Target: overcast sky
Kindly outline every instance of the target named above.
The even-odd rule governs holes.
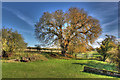
[[[43,14],[43,12],[47,12],[45,11],[51,12],[55,11],[59,9],[63,9],[61,10],[65,11],[72,7],[84,8],[88,13],[88,15],[92,16],[100,21],[101,26],[103,31],[100,37],[99,37],[93,45],[93,47],[98,47],[98,44],[96,42],[100,42],[101,41],[105,38],[105,34],[112,35],[118,37],[118,3],[116,2],[101,2],[103,3],[95,2],[63,2],[49,2],[21,2],[15,3],[17,2],[6,2],[8,3],[3,2],[2,7],[2,26],[3,26],[7,28],[13,28],[13,30],[17,30],[23,37],[28,44],[28,46],[34,46],[34,45],[39,43],[38,40],[35,39],[34,30],[34,24],[39,21],[39,19]]]

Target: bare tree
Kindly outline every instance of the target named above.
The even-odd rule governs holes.
[[[64,12],[62,10],[58,10],[54,12],[50,13],[48,12],[44,12],[44,13],[40,19],[39,22],[36,23],[35,28],[35,32],[36,36],[41,42],[42,43],[47,45],[52,44],[59,44],[59,45],[61,48],[62,54],[64,55],[68,49],[69,44],[73,42],[76,43],[80,42],[79,43],[79,44],[82,43],[80,44],[88,45],[89,43],[93,43],[98,37],[101,33],[102,30],[100,24],[99,25],[99,20],[96,19],[91,16],[88,16],[87,12],[84,11],[84,9],[74,8],[70,8],[68,11]]]

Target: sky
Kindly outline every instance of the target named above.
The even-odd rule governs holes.
[[[17,30],[23,37],[26,43],[27,41],[28,45],[29,46],[34,47],[34,45],[41,43],[35,38],[35,34],[34,32],[35,26],[34,28],[35,23],[39,21],[40,17],[42,16],[44,12],[53,12],[59,9],[64,10],[62,11],[67,11],[69,8],[74,7],[80,8],[84,8],[84,10],[88,12],[88,15],[93,17],[99,20],[102,29],[102,33],[92,46],[95,48],[95,47],[99,47],[99,44],[98,46],[97,42],[101,42],[105,37],[106,34],[110,35],[114,35],[114,36],[118,37],[118,3],[116,2],[3,2],[2,5],[2,27],[8,28],[12,28],[13,30]]]

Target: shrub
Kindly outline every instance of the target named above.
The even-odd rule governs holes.
[[[14,52],[18,51],[22,51],[27,47],[27,43],[25,43],[23,38],[21,34],[20,34],[16,31],[13,32],[12,29],[8,29],[7,27],[7,29],[3,28],[2,31],[2,48],[3,52],[2,56],[4,57],[8,57],[12,55]]]

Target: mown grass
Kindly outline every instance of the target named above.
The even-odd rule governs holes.
[[[77,59],[82,59],[95,60],[102,60],[103,56],[102,56],[96,51],[89,51],[85,53],[76,53],[77,55]],[[74,55],[75,55],[75,54],[74,53]]]
[[[50,59],[47,61],[38,61],[26,63],[21,62],[15,63],[3,63],[2,66],[2,77],[5,78],[114,78],[119,79],[119,78],[108,76],[95,74],[83,72],[84,67],[85,65],[94,67],[103,69],[112,70],[116,71],[116,69],[114,65],[115,64],[109,64],[105,62],[94,60],[77,60],[69,59],[71,60],[57,59]]]

